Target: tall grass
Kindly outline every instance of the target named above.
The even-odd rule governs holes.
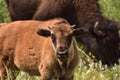
[[[75,73],[75,80],[120,80],[120,65],[117,65],[112,68],[108,68],[107,66],[102,66],[101,62],[97,63],[91,63],[90,62],[89,67],[85,66],[83,66],[79,68],[78,67]]]

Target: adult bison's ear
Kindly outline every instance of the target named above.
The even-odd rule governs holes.
[[[41,36],[48,37],[52,34],[51,33],[49,30],[41,29],[37,31],[37,34]]]

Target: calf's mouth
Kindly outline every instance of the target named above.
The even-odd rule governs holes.
[[[66,51],[58,51],[57,54],[57,58],[61,60],[66,60],[64,59],[68,58],[68,50],[64,50]]]

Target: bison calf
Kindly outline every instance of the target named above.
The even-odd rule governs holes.
[[[78,65],[79,61],[79,56],[78,51],[76,47],[76,39],[73,37],[78,35],[76,33],[77,31],[78,33],[85,30],[80,29],[72,29],[70,25],[66,20],[58,18],[59,19],[55,19],[46,21],[36,21],[32,20],[28,21],[20,21],[12,22],[0,28],[0,76],[1,80],[3,80],[3,76],[5,75],[5,66],[8,68],[12,68],[13,64],[19,69],[23,71],[27,72],[32,75],[39,75],[39,73],[42,77],[42,80],[51,80],[54,78],[57,80],[73,80],[74,70],[77,65]]]

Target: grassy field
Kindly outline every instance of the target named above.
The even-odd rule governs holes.
[[[99,2],[101,6],[102,11],[104,16],[108,17],[110,19],[120,22],[120,0],[99,0]]]
[[[120,65],[116,65],[112,68],[108,68],[107,66],[102,66],[101,62],[95,63],[91,60],[89,58],[89,61],[87,58],[83,60],[88,60],[90,64],[86,65],[84,65],[84,64],[77,67],[75,71],[75,79],[73,80],[120,80]],[[104,16],[116,21],[120,22],[120,0],[99,0],[99,2],[101,6],[102,11]],[[18,72],[13,72],[16,73],[17,76],[15,80],[40,80],[40,77],[33,76],[29,76],[29,75],[23,72],[21,72],[18,74],[17,74]],[[8,75],[6,80],[13,80],[12,72],[9,69],[8,71]],[[8,17],[8,14],[9,13],[5,13],[4,16],[8,18],[6,18],[4,20],[5,22],[9,22],[11,20]],[[2,6],[1,4],[0,7],[0,12],[1,10],[2,11],[1,5]],[[0,13],[1,15],[1,13],[4,14],[1,11]],[[0,2],[2,1],[4,0],[0,0]],[[3,9],[6,10],[7,12],[7,9]]]

